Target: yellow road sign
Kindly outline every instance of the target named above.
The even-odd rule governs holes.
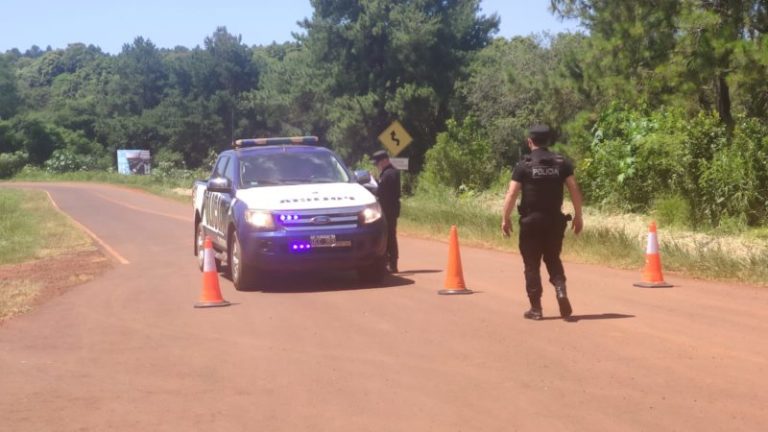
[[[379,140],[389,152],[391,156],[396,156],[406,147],[412,142],[412,138],[400,123],[400,122],[396,120],[378,136]]]

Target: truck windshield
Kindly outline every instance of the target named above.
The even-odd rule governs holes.
[[[296,184],[350,182],[350,178],[346,170],[336,158],[330,153],[322,152],[282,152],[278,153],[268,153],[240,156],[240,188]]]

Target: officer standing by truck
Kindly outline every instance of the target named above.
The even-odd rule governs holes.
[[[379,172],[379,183],[377,193],[388,227],[387,246],[388,263],[390,272],[394,273],[398,272],[397,220],[400,214],[400,194],[401,196],[400,173],[391,163],[388,154],[385,150],[381,150],[374,153],[371,157]]]
[[[540,320],[543,318],[541,301],[542,287],[540,272],[540,264],[543,257],[551,281],[554,286],[561,316],[567,319],[572,313],[572,308],[566,292],[566,277],[560,257],[565,229],[571,216],[562,214],[563,192],[563,183],[567,187],[574,207],[572,229],[578,235],[583,228],[582,211],[582,196],[575,178],[573,165],[561,155],[550,151],[547,147],[551,138],[550,129],[543,124],[530,127],[527,144],[532,153],[524,156],[515,168],[504,201],[501,228],[504,236],[509,236],[512,231],[510,215],[521,191],[522,197],[518,210],[520,218],[519,248],[523,259],[527,294],[530,302],[530,309],[523,314],[526,319]]]

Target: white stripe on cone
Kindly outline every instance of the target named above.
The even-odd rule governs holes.
[[[654,232],[649,232],[647,241],[647,245],[646,254],[657,254],[659,251],[658,243],[657,238],[657,234]]]
[[[215,259],[212,248],[205,248],[204,253],[204,259],[203,272],[215,272],[216,270]]]

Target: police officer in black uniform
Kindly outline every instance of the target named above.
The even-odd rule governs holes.
[[[560,256],[565,229],[572,216],[563,214],[561,209],[563,201],[563,183],[567,187],[574,207],[572,229],[577,235],[582,229],[582,197],[574,175],[573,165],[561,155],[547,150],[551,135],[548,126],[538,125],[530,128],[527,143],[532,153],[524,156],[515,168],[505,197],[501,228],[504,235],[509,236],[512,230],[510,215],[521,191],[522,197],[518,210],[520,218],[519,248],[523,259],[526,288],[531,307],[523,316],[528,319],[539,320],[543,318],[541,305],[542,287],[540,272],[540,264],[543,259],[550,277],[550,282],[554,285],[561,316],[566,319],[573,313],[566,291],[566,278]]]
[[[401,193],[400,178],[400,172],[390,163],[389,156],[385,150],[381,150],[373,153],[372,158],[379,172],[379,182],[377,193],[388,227],[387,245],[388,263],[390,272],[394,273],[398,273],[398,247],[396,231],[397,231],[397,220],[400,214],[400,197]]]

